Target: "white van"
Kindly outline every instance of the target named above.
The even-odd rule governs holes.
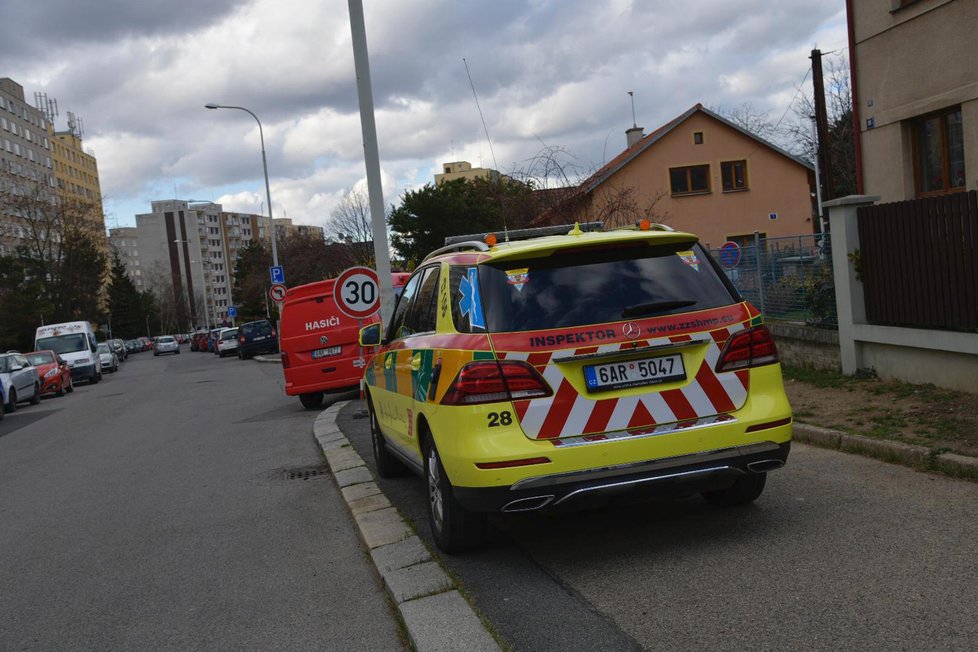
[[[34,346],[35,350],[53,350],[69,363],[72,381],[87,381],[94,385],[102,379],[102,369],[94,330],[90,322],[84,321],[76,321],[37,327]]]

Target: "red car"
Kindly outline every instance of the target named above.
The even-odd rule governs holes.
[[[28,359],[36,368],[41,384],[41,395],[54,393],[58,396],[62,396],[67,392],[73,392],[70,369],[68,363],[52,350],[43,350],[25,354]]]

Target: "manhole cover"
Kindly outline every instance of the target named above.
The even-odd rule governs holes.
[[[322,464],[313,466],[285,469],[285,479],[290,480],[308,480],[329,475],[328,465]]]

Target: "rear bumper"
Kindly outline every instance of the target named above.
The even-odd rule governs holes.
[[[558,511],[580,509],[602,504],[616,498],[675,497],[728,487],[739,477],[752,473],[762,473],[780,468],[786,463],[791,443],[760,442],[750,444],[674,457],[572,472],[528,477],[508,487],[454,487],[454,496],[467,509],[480,512]]]
[[[255,342],[247,342],[243,344],[239,344],[239,349],[242,354],[251,355],[266,353],[278,353],[278,343],[276,339],[270,339],[270,340]]]

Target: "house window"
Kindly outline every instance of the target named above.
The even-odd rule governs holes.
[[[959,106],[939,113],[928,115],[915,120],[912,126],[917,196],[928,196],[963,190],[965,186],[965,173],[962,114]]]
[[[746,160],[721,162],[721,168],[722,186],[724,192],[743,190],[747,190],[746,173]]]
[[[709,165],[696,165],[691,166],[672,168],[669,171],[670,177],[671,193],[674,195],[710,192],[709,182],[710,174]]]
[[[694,144],[699,145],[703,144],[704,138],[703,132],[699,131],[698,132],[694,132],[693,136]]]

